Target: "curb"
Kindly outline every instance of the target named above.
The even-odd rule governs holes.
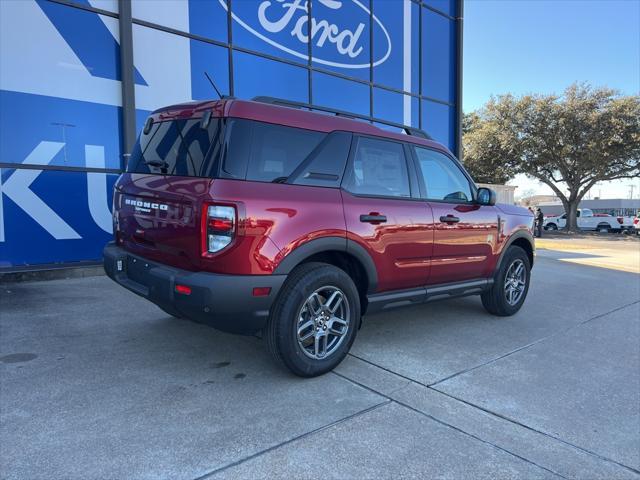
[[[102,264],[96,264],[92,265],[88,265],[69,267],[61,267],[45,269],[22,270],[3,272],[0,269],[0,284],[7,284],[23,282],[40,281],[45,281],[63,279],[79,278],[101,276],[105,274]]]

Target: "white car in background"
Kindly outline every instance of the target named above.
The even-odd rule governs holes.
[[[617,232],[621,231],[621,225],[616,217],[610,216],[595,216],[592,210],[588,209],[578,209],[577,214],[577,221],[578,227],[582,230],[592,230],[602,232]],[[549,216],[544,219],[543,226],[545,230],[557,230],[566,227],[566,214],[558,216]]]

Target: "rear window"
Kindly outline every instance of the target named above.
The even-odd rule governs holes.
[[[183,119],[154,123],[148,134],[142,132],[135,146],[128,164],[126,172],[183,176],[208,177],[214,177],[221,148],[222,120],[212,118],[207,128],[202,128],[200,119]]]
[[[230,121],[227,128],[226,153],[222,169],[226,175],[234,178],[266,182],[285,181],[319,144],[326,137],[326,133],[241,119],[235,119]]]

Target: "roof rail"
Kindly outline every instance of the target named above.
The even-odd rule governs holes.
[[[423,130],[391,121],[346,111],[300,102],[268,96],[256,96],[251,100],[257,102],[303,109],[315,110],[349,118],[363,120],[382,124],[401,129],[408,135],[419,137],[430,140],[434,139]]]

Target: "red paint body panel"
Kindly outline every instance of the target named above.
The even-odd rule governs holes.
[[[364,247],[374,261],[378,274],[378,292],[424,286],[428,282],[433,244],[433,217],[431,209],[427,203],[415,200],[401,200],[355,196],[343,190],[342,195],[347,228],[347,237]],[[387,216],[387,221],[379,224],[362,223],[359,216],[368,214],[383,215]]]
[[[486,206],[463,204],[458,205],[454,204],[430,202],[436,224],[434,235],[433,257],[431,273],[429,284],[435,284],[448,283],[490,276],[489,266],[497,252],[498,236],[498,214],[494,206]],[[460,219],[460,223],[446,223],[440,222],[440,217],[450,215]]]
[[[331,236],[345,237],[345,223],[341,208],[340,192],[338,189],[219,179],[212,183],[211,198],[241,203],[245,209],[240,221],[244,223],[244,238],[241,245],[232,246],[226,254],[222,253],[215,256],[215,260],[203,263],[205,270],[222,273],[253,274],[271,274],[284,257],[300,245],[316,238]]]

